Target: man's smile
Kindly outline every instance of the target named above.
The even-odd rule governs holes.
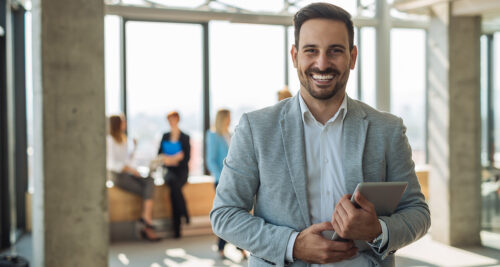
[[[330,74],[321,74],[311,73],[309,76],[313,79],[316,84],[321,85],[327,85],[331,83],[332,81],[336,76],[336,75],[332,73]]]

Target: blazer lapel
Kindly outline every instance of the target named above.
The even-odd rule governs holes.
[[[304,132],[299,102],[298,94],[288,102],[289,108],[285,109],[284,113],[280,122],[281,129],[286,161],[290,172],[292,183],[300,208],[302,215],[307,227],[311,225],[309,214],[309,207],[307,199],[307,183],[305,151],[305,145]]]
[[[357,184],[363,181],[362,160],[369,121],[365,119],[366,113],[360,108],[358,103],[353,100],[346,95],[347,99],[347,113],[344,121],[343,134],[343,156],[344,176],[346,180],[346,189],[349,194],[353,193]]]

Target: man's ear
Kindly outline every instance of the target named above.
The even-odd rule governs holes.
[[[354,69],[356,63],[358,51],[357,50],[357,46],[353,46],[353,49],[351,51],[351,56],[350,54],[351,60],[350,69]]]
[[[295,68],[297,68],[297,53],[298,53],[297,49],[295,45],[292,45],[291,51],[290,52],[293,63]]]

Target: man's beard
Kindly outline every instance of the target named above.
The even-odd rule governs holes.
[[[341,75],[339,70],[331,68],[326,68],[328,69],[322,71],[316,68],[311,68],[306,71],[305,75],[300,75],[299,79],[302,86],[308,91],[310,95],[316,99],[321,100],[326,100],[330,99],[336,95],[337,93],[345,88],[349,74],[349,68]],[[315,91],[311,88],[313,87],[311,73],[322,74],[333,74],[337,80],[332,90],[325,93]],[[302,79],[300,79],[300,76],[302,76]]]

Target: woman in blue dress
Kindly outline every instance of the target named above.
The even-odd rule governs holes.
[[[218,185],[223,166],[223,162],[227,155],[231,139],[231,136],[229,131],[230,119],[230,111],[226,109],[219,109],[216,115],[215,126],[214,131],[207,131],[206,138],[206,164],[208,169],[215,180],[215,188]],[[226,244],[225,240],[218,238],[218,251],[221,258],[225,258],[224,252],[224,248]],[[240,249],[245,260],[247,257],[244,251]]]
[[[181,131],[178,126],[180,118],[179,113],[174,111],[167,114],[167,119],[170,125],[170,132],[163,135],[158,154],[162,154],[163,164],[167,171],[165,178],[165,182],[170,188],[170,194],[172,206],[172,213],[174,237],[178,239],[181,235],[181,218],[185,217],[186,223],[189,223],[189,217],[184,197],[182,192],[182,188],[186,183],[188,179],[188,164],[190,157],[190,140],[189,136]]]

